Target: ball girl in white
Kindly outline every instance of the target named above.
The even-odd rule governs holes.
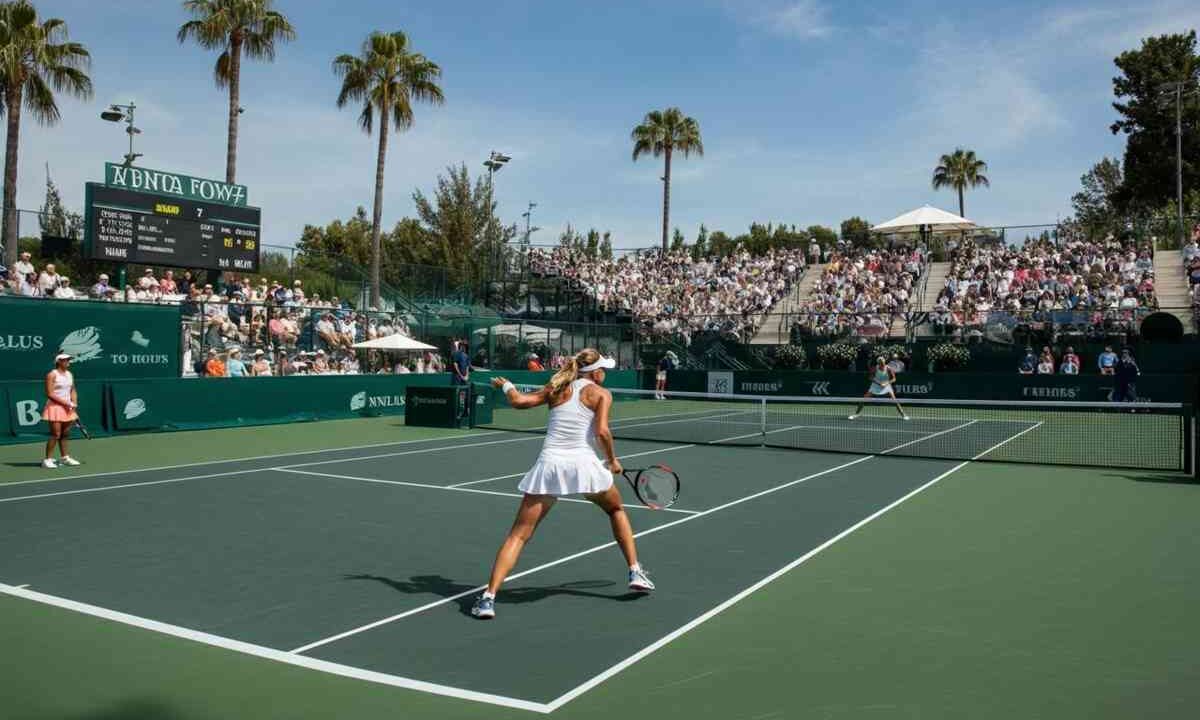
[[[600,507],[609,517],[613,535],[629,567],[629,588],[636,591],[649,592],[655,588],[638,561],[634,534],[613,477],[623,471],[616,456],[609,424],[612,396],[602,386],[606,369],[614,368],[615,362],[589,347],[568,360],[543,389],[524,394],[504,378],[493,378],[492,385],[502,389],[512,408],[527,409],[546,404],[550,409],[544,444],[536,463],[524,476],[517,488],[524,493],[513,525],[497,554],[486,591],[476,599],[471,612],[476,618],[489,619],[495,617],[495,598],[502,583],[514,567],[524,547],[559,496],[580,494]]]

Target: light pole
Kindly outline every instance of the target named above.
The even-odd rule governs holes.
[[[1195,88],[1185,90],[1191,83],[1180,80],[1161,84],[1158,88],[1165,93],[1170,93],[1174,95],[1176,115],[1175,133],[1176,137],[1176,171],[1177,211],[1179,248],[1182,248],[1186,241],[1186,236],[1183,202],[1182,161],[1182,102],[1185,95],[1190,95],[1197,92]]]
[[[537,203],[531,201],[528,205],[528,210],[521,216],[525,218],[526,225],[523,242],[522,243],[527,249],[530,244],[531,238],[531,233],[541,229],[538,227],[531,227],[531,217],[533,209],[537,207]]]
[[[134,151],[134,136],[143,132],[138,128],[134,126],[134,113],[136,106],[132,100],[128,105],[114,104],[110,105],[109,109],[104,111],[100,115],[101,119],[114,123],[125,122],[127,126],[125,131],[129,139],[129,151],[124,157],[124,165],[128,167],[133,165],[134,161],[143,155]]]
[[[487,235],[490,248],[492,271],[494,277],[496,262],[496,253],[495,238],[491,231],[494,217],[494,173],[500,170],[505,164],[511,160],[511,156],[495,151],[491,151],[488,160],[483,163],[488,170],[488,219],[485,231]]]

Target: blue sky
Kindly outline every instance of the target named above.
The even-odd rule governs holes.
[[[376,142],[356,127],[356,111],[335,108],[338,85],[329,63],[340,52],[356,52],[368,31],[404,29],[415,47],[443,66],[444,107],[418,107],[414,130],[392,138],[385,188],[384,226],[414,212],[411,193],[418,186],[428,193],[445,165],[465,162],[474,174],[492,148],[514,156],[496,179],[496,197],[505,222],[518,222],[529,201],[537,202],[534,242],[553,242],[566,224],[612,231],[618,248],[657,243],[661,208],[660,159],[630,160],[629,132],[649,109],[676,105],[700,122],[707,154],[674,164],[671,222],[692,238],[701,223],[736,234],[756,220],[833,226],[853,214],[877,223],[925,203],[956,211],[953,194],[931,190],[928,179],[939,155],[962,144],[989,162],[992,187],[968,194],[967,216],[987,225],[1049,223],[1066,214],[1080,175],[1104,155],[1119,155],[1124,141],[1110,134],[1112,58],[1145,36],[1200,27],[1200,4],[1190,1],[1044,3],[836,2],[829,0],[708,0],[598,3],[501,0],[444,3],[364,0],[276,0],[298,29],[298,41],[281,47],[275,64],[245,64],[238,182],[249,185],[250,202],[263,208],[265,243],[291,246],[306,223],[323,224],[371,203]],[[206,177],[224,177],[225,97],[211,82],[214,55],[176,42],[174,33],[185,16],[176,0],[38,0],[42,15],[61,17],[93,54],[94,101],[61,100],[62,123],[48,130],[25,119],[21,148],[19,207],[40,206],[46,162],[70,206],[81,206],[84,182],[102,180],[102,166],[125,153],[125,135],[96,116],[109,102],[138,102],[142,165]]]

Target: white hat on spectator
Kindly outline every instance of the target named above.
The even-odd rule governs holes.
[[[319,356],[323,356],[325,355],[325,351],[323,350],[317,350],[315,354]]]
[[[99,280],[108,280],[109,278],[110,277],[106,274],[102,273],[99,276]]]
[[[257,358],[257,356],[261,356],[265,354],[263,350],[261,349],[257,349],[254,354]]]
[[[149,274],[153,273],[153,269],[151,268],[147,268],[144,270],[144,274]]]

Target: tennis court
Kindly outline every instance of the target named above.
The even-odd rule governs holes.
[[[930,531],[929,524],[903,515],[912,503],[927,515],[970,505],[972,498],[920,502],[930,490],[984,467],[956,458],[900,457],[956,439],[980,460],[1038,434],[1048,421],[985,416],[962,419],[917,411],[907,423],[871,407],[858,420],[821,421],[822,414],[776,419],[764,431],[778,437],[812,432],[848,439],[835,453],[777,447],[726,447],[744,441],[746,409],[701,405],[618,404],[616,425],[618,449],[627,467],[668,463],[684,481],[679,504],[661,513],[641,508],[627,492],[641,555],[660,589],[649,597],[626,592],[623,564],[609,537],[606,517],[584,501],[559,502],[498,598],[499,619],[482,623],[467,616],[516,505],[515,483],[539,450],[540,434],[502,430],[448,431],[417,439],[272,454],[162,468],[85,472],[51,481],[31,479],[0,485],[0,593],[21,602],[17,614],[48,606],[56,628],[70,628],[82,616],[138,630],[133,643],[149,643],[169,655],[179,644],[206,646],[228,664],[246,657],[301,672],[306,684],[331,676],[365,687],[387,687],[392,708],[459,718],[610,710],[638,676],[669,677],[646,696],[658,715],[700,717],[794,717],[810,700],[776,679],[780,662],[805,669],[806,693],[817,693],[821,671],[857,676],[866,697],[878,673],[847,657],[819,657],[819,628],[842,628],[842,651],[869,635],[875,616],[858,617],[859,629],[843,627],[820,594],[836,586],[886,606],[906,592],[900,566],[918,560],[916,579],[937,577],[936,557],[946,559],[947,547],[918,556],[877,551],[897,542],[885,539],[870,560],[834,565],[842,580],[817,580],[797,570],[879,522],[904,539]],[[1016,494],[1034,476],[1067,478],[1030,504],[1055,503],[1074,482],[1096,486],[1101,473],[993,464],[985,472]],[[1140,486],[1146,495],[1171,494],[1166,513],[1196,508],[1195,485],[1168,482]],[[1196,580],[1171,570],[1176,585],[1155,590],[1167,616],[1181,603],[1195,603]],[[1179,453],[1178,434],[1163,440],[1157,414],[1118,422],[1141,423],[1143,446]],[[877,650],[873,663],[901,652],[896,627],[866,638]],[[1010,558],[996,556],[988,569],[1018,583]],[[1177,540],[1182,533],[1161,515],[1147,521]],[[697,684],[720,690],[724,702],[704,701]],[[864,567],[877,574],[864,587],[848,577]],[[1139,484],[1108,477],[1124,498]],[[944,628],[925,638],[919,656],[937,646]],[[977,598],[964,601],[979,614],[996,607]],[[1178,652],[1166,638],[1147,655]],[[702,659],[706,653],[723,656],[720,673]],[[944,597],[946,621],[963,609]],[[992,660],[1005,667],[1004,648],[991,648]],[[1193,538],[1169,551],[1173,557],[1196,545]],[[215,694],[254,693],[235,684]],[[1097,519],[1116,510],[1096,501]],[[249,437],[282,429],[241,429]],[[36,640],[9,626],[9,638]],[[966,532],[954,544],[982,541]],[[791,600],[777,596],[785,579]],[[729,715],[728,702],[748,712]],[[834,708],[826,716],[857,716]]]

